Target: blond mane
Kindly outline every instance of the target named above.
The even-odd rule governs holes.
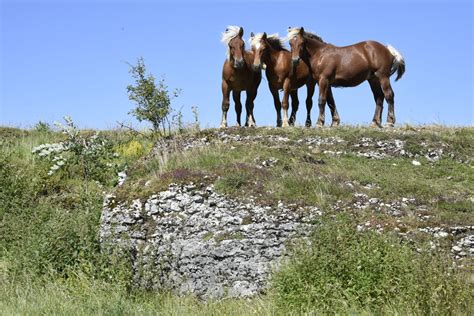
[[[222,33],[221,42],[222,42],[226,45],[227,49],[226,54],[227,59],[231,58],[230,57],[230,51],[229,44],[232,39],[238,36],[240,31],[240,27],[238,26],[231,26],[229,25],[225,31],[225,32]]]
[[[284,39],[287,41],[291,40],[293,38],[299,34],[301,28],[299,27],[295,27],[293,28],[289,28],[288,30],[287,37]],[[323,39],[315,33],[311,32],[305,30],[303,34],[309,38],[317,40],[321,42],[325,43]]]
[[[286,50],[283,39],[279,37],[279,33],[274,33],[276,34],[267,35],[267,40],[268,42],[272,47],[273,48],[277,50]],[[258,33],[249,39],[249,42],[252,48],[258,49],[260,44],[260,42],[263,36],[263,33]]]

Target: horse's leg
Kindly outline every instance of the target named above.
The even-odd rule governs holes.
[[[328,79],[324,78],[320,78],[319,83],[318,81],[319,87],[319,96],[318,100],[319,112],[318,122],[317,123],[317,127],[320,127],[324,126],[325,120],[325,107],[327,99],[327,93],[329,85]]]
[[[240,126],[241,126],[241,114],[242,110],[241,97],[241,93],[242,92],[233,90],[232,93],[233,99],[235,104],[235,108],[237,119],[237,125]]]
[[[393,127],[395,123],[394,102],[394,93],[391,87],[389,77],[384,77],[380,79],[381,87],[384,94],[384,96],[388,104],[387,125],[387,126],[392,127]]]
[[[278,89],[273,88],[269,83],[269,87],[274,100],[274,104],[277,115],[277,127],[281,127],[282,124],[281,111],[282,106],[280,100],[278,90]]]
[[[374,116],[372,121],[371,126],[378,127],[382,127],[381,122],[383,107],[384,94],[381,87],[379,80],[377,78],[373,78],[368,80],[373,94],[376,105]]]
[[[283,118],[282,127],[287,127],[289,126],[288,119],[289,96],[290,92],[290,81],[291,80],[287,79],[284,81],[283,88],[283,92],[284,90],[282,102],[283,112]]]
[[[222,93],[223,97],[222,104],[222,118],[220,127],[222,128],[226,128],[227,126],[227,114],[229,107],[230,101],[229,99],[231,90],[229,86],[225,80],[223,80],[222,83]]]
[[[340,123],[340,118],[338,113],[337,110],[334,98],[332,92],[331,86],[328,86],[327,91],[327,102],[328,106],[330,109],[332,117],[332,121],[331,126],[338,126]]]
[[[289,120],[289,125],[294,127],[296,119],[296,114],[298,110],[299,106],[298,94],[297,90],[294,90],[290,92],[291,99],[291,103],[292,109],[291,114]]]
[[[307,116],[305,124],[306,127],[311,127],[312,123],[311,118],[311,112],[313,104],[313,100],[312,99],[314,94],[315,88],[316,83],[312,80],[310,80],[307,84],[307,95],[306,102]]]
[[[256,125],[253,113],[254,103],[254,101],[257,95],[257,91],[251,91],[247,90],[246,97],[246,105],[247,119],[246,126],[253,127],[257,126]]]

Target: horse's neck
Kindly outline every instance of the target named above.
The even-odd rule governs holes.
[[[326,46],[327,46],[327,44],[317,40],[313,39],[308,39],[306,45],[308,53],[312,56],[315,54],[317,54],[320,50]]]
[[[269,52],[266,56],[263,61],[267,66],[268,67],[272,67],[276,66],[278,59],[283,52],[284,54],[284,51],[279,51],[271,47],[269,47]]]

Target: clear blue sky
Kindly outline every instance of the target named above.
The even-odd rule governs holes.
[[[244,26],[246,39],[251,31],[286,34],[287,26],[302,26],[319,34],[326,41],[340,46],[370,39],[394,46],[404,55],[407,66],[406,74],[399,82],[392,83],[395,93],[397,123],[425,124],[474,125],[473,74],[473,1],[421,1],[254,1],[208,2],[192,1],[83,1],[1,0],[1,82],[0,125],[30,127],[40,120],[48,122],[59,121],[63,115],[70,115],[83,128],[110,128],[116,126],[116,120],[136,123],[128,113],[134,105],[127,99],[126,86],[132,82],[125,62],[135,62],[137,57],[144,57],[148,70],[157,77],[164,75],[170,88],[182,88],[182,94],[174,103],[175,108],[183,108],[185,119],[191,121],[191,106],[198,105],[202,126],[218,127],[221,115],[221,69],[225,56],[225,48],[220,42],[221,33],[229,24]],[[355,88],[335,89],[334,95],[343,123],[366,124],[371,121],[375,106],[369,86],[366,82]],[[263,79],[255,105],[255,114],[258,125],[275,125],[275,113],[266,80]],[[304,124],[306,110],[304,105],[305,89],[299,92],[301,103],[297,119],[299,124]],[[228,122],[235,125],[235,114],[232,103]],[[313,124],[317,117],[317,105],[313,109]],[[387,106],[382,117],[385,123]]]

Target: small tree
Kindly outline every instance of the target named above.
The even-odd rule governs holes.
[[[163,132],[163,135],[166,131],[166,126],[170,127],[169,115],[172,111],[171,106],[171,100],[179,95],[180,90],[175,90],[170,93],[163,79],[159,80],[158,84],[155,83],[155,77],[151,74],[146,75],[146,67],[143,58],[139,58],[136,65],[130,65],[130,72],[135,81],[134,85],[127,85],[128,98],[136,103],[136,108],[129,113],[133,115],[140,121],[147,121],[151,123],[154,132]]]

